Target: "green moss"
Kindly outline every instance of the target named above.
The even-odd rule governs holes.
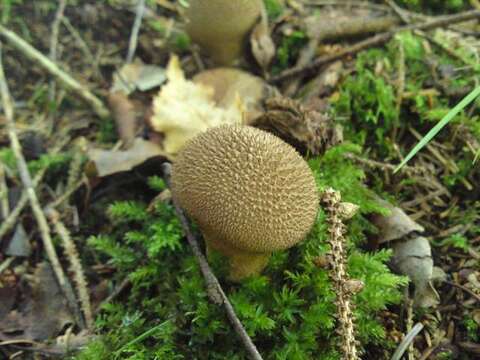
[[[470,316],[466,315],[463,319],[462,324],[463,322],[463,325],[467,331],[467,335],[470,340],[470,341],[477,342],[477,344],[480,340],[480,325]]]
[[[343,122],[346,140],[361,146],[371,159],[393,163],[401,161],[411,148],[400,149],[404,156],[399,156],[398,144],[410,144],[419,140],[412,136],[413,130],[424,136],[458,101],[447,93],[459,93],[476,85],[472,81],[479,72],[476,66],[465,68],[473,60],[467,45],[442,37],[441,33],[436,34],[437,40],[449,49],[449,54],[437,46],[426,51],[423,39],[409,32],[399,34],[382,49],[373,49],[360,53],[357,58],[355,72],[342,83],[339,96],[333,99],[333,113]],[[456,140],[455,148],[457,171],[449,172],[439,180],[451,190],[463,186],[465,178],[470,178],[475,170],[473,164],[476,155]],[[454,118],[448,126],[463,125],[471,134],[480,135],[478,116],[467,116],[464,110]],[[398,107],[398,88],[399,70],[403,65],[404,71],[404,97]],[[436,141],[452,146],[452,138],[447,128],[436,135]],[[444,83],[443,93],[429,94],[423,90],[435,88],[441,90]],[[463,69],[461,76],[454,75],[454,69]],[[376,185],[381,192],[381,180]],[[403,50],[404,57],[399,56],[399,50]],[[451,51],[456,52],[455,58],[450,55]],[[425,62],[425,58],[433,59]]]
[[[266,9],[269,19],[274,19],[278,17],[282,14],[284,9],[282,4],[277,0],[264,0],[265,5]]]
[[[33,176],[42,169],[47,169],[48,171],[47,175],[50,177],[54,177],[57,175],[66,171],[66,167],[72,158],[71,154],[67,153],[60,153],[56,154],[42,154],[38,159],[34,160],[28,161],[27,165],[30,173]],[[16,159],[13,152],[10,147],[0,150],[0,161],[6,166],[14,173],[18,172]]]
[[[302,47],[306,44],[307,40],[307,36],[304,32],[300,31],[293,31],[290,35],[284,36],[281,40],[276,52],[276,58],[274,63],[272,67],[272,73],[276,74],[287,68],[295,63],[295,59],[297,58]]]

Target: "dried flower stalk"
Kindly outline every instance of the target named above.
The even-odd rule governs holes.
[[[341,348],[344,360],[358,360],[359,358],[355,336],[353,306],[351,299],[352,294],[359,291],[362,287],[360,283],[356,280],[349,279],[346,269],[346,262],[347,256],[345,247],[346,241],[344,235],[347,229],[342,221],[352,217],[358,208],[358,206],[348,203],[342,203],[340,193],[328,187],[323,193],[321,201],[327,214],[327,221],[329,225],[329,243],[331,247],[329,259],[330,264],[330,275],[337,297],[336,302],[339,327],[338,331],[342,339]]]

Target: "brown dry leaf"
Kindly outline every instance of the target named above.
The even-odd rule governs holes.
[[[269,28],[268,23],[268,17],[265,8],[263,8],[261,18],[258,23],[254,27],[250,36],[250,43],[253,55],[255,59],[264,71],[266,71],[272,60],[275,55],[275,45],[271,37]]]
[[[391,247],[393,251],[392,265],[395,270],[409,277],[415,286],[414,305],[421,307],[431,307],[436,306],[439,302],[439,296],[432,284],[433,274],[433,262],[430,245],[428,239],[418,234],[424,231],[424,228],[415,222],[406,214],[400,209],[381,199],[377,201],[384,207],[390,210],[390,214],[386,216],[380,215],[376,215],[372,220],[379,230],[378,239],[378,243],[382,243],[391,242]]]
[[[132,63],[124,65],[120,70],[113,75],[113,83],[110,92],[113,93],[120,92],[126,95],[128,95],[136,90],[145,91],[158,87],[166,81],[165,69],[157,66],[144,64],[141,60],[137,59]]]
[[[139,124],[136,113],[135,108],[133,104],[126,94],[121,91],[116,91],[118,92],[109,93],[108,98],[108,102],[114,118],[118,135],[127,147],[132,143],[138,131]]]
[[[178,57],[172,56],[167,69],[168,83],[162,87],[159,94],[153,99],[153,113],[150,119],[150,128],[164,135],[163,150],[172,157],[181,149],[188,140],[211,127],[227,124],[238,124],[243,123],[244,106],[238,95],[232,105],[224,109],[216,106],[214,99],[214,90],[210,87],[187,80],[180,66]]]
[[[139,165],[152,158],[159,157],[168,157],[159,145],[147,140],[140,138],[134,139],[131,147],[126,150],[108,150],[93,148],[89,149],[87,153],[91,162],[87,167],[87,173],[92,176],[97,176],[102,177],[130,170]]]
[[[19,305],[17,309],[12,311],[4,318],[0,320],[0,339],[4,340],[19,339],[34,341],[42,341],[58,335],[66,326],[73,323],[73,318],[67,307],[65,299],[58,285],[52,270],[48,263],[40,263],[36,269],[30,287],[26,289],[27,294],[24,294],[24,299]]]

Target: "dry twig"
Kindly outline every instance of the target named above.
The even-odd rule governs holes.
[[[145,12],[145,0],[138,0],[136,10],[136,14],[130,37],[128,51],[126,59],[126,63],[131,63],[135,54],[136,49],[138,40],[138,36],[142,22],[143,17]]]
[[[235,331],[239,337],[247,352],[250,358],[254,360],[262,360],[262,358],[256,347],[238,318],[231,304],[223,290],[218,280],[210,268],[206,259],[202,253],[197,240],[190,229],[189,224],[183,212],[175,198],[172,197],[174,207],[190,246],[197,260],[206,283],[207,292],[211,301],[218,305],[223,305],[226,311],[228,317]],[[170,186],[171,165],[168,163],[164,163],[163,168],[164,176],[167,184]]]
[[[6,181],[4,164],[0,163],[0,216],[1,218],[5,218],[9,215],[10,211],[10,209],[8,197],[8,189]],[[1,235],[0,238],[1,240]]]
[[[55,18],[52,25],[50,43],[50,51],[49,56],[52,62],[57,62],[57,50],[59,29],[61,21],[62,20],[66,5],[66,0],[59,0],[59,3],[57,11],[55,15]],[[55,97],[55,92],[56,90],[55,83],[53,80],[50,82],[49,95],[49,101],[53,101]]]
[[[126,288],[131,286],[131,282],[129,278],[127,276],[120,284],[116,286],[110,295],[100,303],[97,307],[94,312],[94,315],[97,315],[101,310],[103,305],[110,303],[112,301],[123,292]]]
[[[90,90],[80,83],[67,73],[62,70],[57,64],[53,62],[13,32],[9,30],[2,25],[0,25],[0,34],[11,44],[32,60],[37,62],[53,75],[59,79],[66,87],[77,92],[83,99],[91,105],[94,112],[101,118],[106,118],[110,116],[110,113],[101,100],[94,95]]]
[[[42,241],[49,260],[51,264],[60,287],[64,293],[71,309],[76,316],[80,324],[82,323],[72,288],[64,273],[52,242],[50,231],[48,224],[34,189],[34,184],[28,169],[15,128],[13,105],[4,74],[2,59],[2,48],[0,43],[0,89],[6,121],[7,130],[13,152],[16,160],[19,173],[34,215],[39,227]]]
[[[372,37],[357,43],[336,53],[320,57],[308,65],[301,67],[294,67],[286,70],[277,76],[273,77],[271,80],[272,83],[278,83],[286,79],[296,76],[310,73],[318,69],[322,66],[342,58],[353,55],[370,47],[382,45],[388,41],[396,34],[403,31],[422,30],[427,30],[445,26],[478,18],[480,18],[480,10],[473,11],[468,11],[448,16],[441,17],[424,23],[404,26],[393,29],[390,31],[378,34]]]

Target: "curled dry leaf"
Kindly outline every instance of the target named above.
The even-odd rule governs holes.
[[[439,302],[439,296],[432,284],[433,266],[433,260],[431,254],[431,250],[429,242],[425,237],[419,236],[406,240],[399,240],[392,243],[392,247],[394,254],[392,261],[392,266],[397,269],[401,273],[407,275],[415,285],[414,305],[421,307],[431,307],[436,306]]]
[[[125,147],[129,147],[138,133],[140,123],[138,119],[139,115],[141,109],[136,108],[129,96],[134,90],[146,91],[159,86],[166,81],[165,68],[144,64],[141,60],[137,59],[132,63],[126,64],[118,71],[113,76],[113,82],[108,97],[108,102],[111,109],[118,133],[120,138],[123,142]]]
[[[138,129],[138,122],[136,112],[133,104],[126,94],[118,90],[117,92],[109,93],[108,98],[109,107],[112,111],[113,117],[115,121],[118,134],[123,143],[129,146],[135,137]]]
[[[159,94],[153,99],[153,113],[149,122],[152,129],[163,135],[163,150],[172,157],[181,149],[188,140],[211,127],[227,124],[242,124],[246,122],[247,108],[254,109],[259,97],[263,92],[265,84],[260,80],[250,75],[243,75],[241,71],[230,69],[216,69],[197,75],[195,81],[187,80],[180,66],[178,58],[174,56],[170,60],[167,70],[168,83],[162,87]]]
[[[272,60],[275,55],[275,45],[270,35],[270,32],[268,24],[268,18],[265,7],[263,6],[261,17],[258,23],[254,27],[251,33],[250,38],[250,43],[253,55],[255,59],[264,71],[266,71]]]
[[[275,97],[265,101],[266,112],[262,114],[251,122],[252,125],[271,132],[278,136],[293,146],[302,153],[308,153],[312,155],[318,155],[323,153],[329,148],[343,141],[343,134],[341,128],[334,124],[330,117],[322,113],[304,108],[299,102],[292,99],[279,97]]]
[[[433,261],[431,253],[431,248],[428,239],[418,234],[423,232],[424,228],[415,222],[399,208],[393,206],[384,200],[378,199],[378,202],[384,207],[390,210],[390,214],[386,216],[377,215],[373,218],[373,222],[377,227],[379,231],[378,238],[378,243],[382,243],[391,242],[391,246],[393,250],[392,267],[399,272],[409,277],[415,286],[414,305],[421,307],[429,307],[436,306],[439,302],[439,296],[432,284],[433,272]]]
[[[395,207],[383,199],[378,199],[377,202],[382,206],[386,208],[390,211],[390,215],[386,216],[375,216],[373,220],[379,231],[378,236],[379,244],[400,239],[414,232],[423,232],[424,228],[409,217],[401,208]]]
[[[121,172],[128,171],[150,159],[157,157],[168,157],[159,145],[152,142],[139,138],[134,139],[131,147],[126,150],[108,150],[92,148],[87,151],[90,162],[87,166],[87,174],[92,177],[96,176],[103,177]]]
[[[73,319],[67,307],[65,299],[58,285],[52,270],[48,263],[40,263],[37,267],[34,274],[32,284],[26,290],[22,300],[17,309],[13,310],[4,318],[0,319],[0,339],[4,340],[21,339],[31,341],[38,341],[45,340],[57,335],[68,325],[73,323]]]

